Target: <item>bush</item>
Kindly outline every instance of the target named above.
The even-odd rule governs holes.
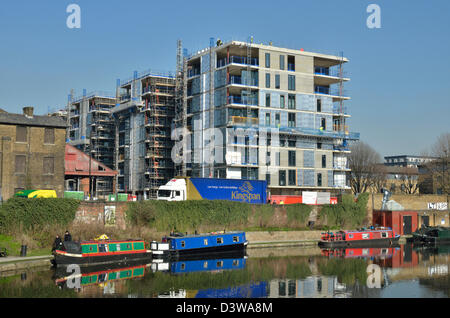
[[[61,226],[68,226],[74,219],[80,201],[72,199],[57,198],[51,199],[38,199],[12,198],[0,206],[0,233],[13,233],[19,231],[23,232],[31,231],[36,232],[50,226],[58,225]]]
[[[342,201],[337,204],[331,205],[323,205],[319,215],[322,219],[326,218],[326,223],[328,227],[333,227],[342,228],[351,227],[353,228],[362,226],[365,222],[367,214],[367,204],[369,196],[369,193],[364,193],[359,195],[357,201],[355,202],[352,195],[347,194],[342,196]]]

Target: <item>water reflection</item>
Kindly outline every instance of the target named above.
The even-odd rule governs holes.
[[[78,276],[71,276],[64,269],[29,271],[24,276],[21,272],[0,279],[0,297],[145,297],[232,298],[265,298],[370,297],[450,297],[449,261],[450,249],[448,245],[430,246],[415,246],[411,244],[405,244],[398,247],[382,248],[313,249],[291,248],[281,250],[255,249],[248,255],[224,255],[193,259],[179,259],[175,261],[155,260],[151,263],[131,263],[105,267],[82,268]],[[379,266],[379,288],[368,285],[371,275],[370,266]],[[75,286],[69,282],[75,278],[81,283]]]

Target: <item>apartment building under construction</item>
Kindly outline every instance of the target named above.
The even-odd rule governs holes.
[[[87,93],[83,89],[83,95],[76,97],[73,96],[73,92],[69,95],[68,102],[68,107],[66,113],[67,127],[67,142],[87,154],[94,159],[113,169],[114,167],[114,152],[115,148],[114,135],[114,122],[111,116],[111,110],[116,104],[116,98],[113,94],[105,92],[97,92]],[[103,197],[114,192],[114,183],[111,178],[93,177],[90,180],[89,192],[92,197]]]
[[[225,43],[211,39],[209,47],[189,55],[178,50],[177,81],[180,90],[177,100],[177,126],[186,128],[190,133],[189,144],[186,148],[185,159],[177,168],[180,174],[197,177],[267,179],[271,194],[300,194],[302,190],[328,191],[348,189],[346,174],[350,171],[347,161],[349,141],[359,139],[359,134],[350,132],[347,121],[350,116],[344,102],[350,99],[344,88],[344,83],[350,80],[345,76],[344,65],[349,60],[341,56],[323,54],[253,43],[252,38],[245,42],[233,41]]]
[[[174,176],[174,165],[170,155],[173,144],[171,137],[172,124],[175,113],[175,76],[168,73],[158,73],[150,71],[140,73],[134,72],[133,77],[125,80],[118,80],[116,89],[117,105],[111,111],[115,124],[116,156],[116,168],[119,172],[117,183],[117,191],[130,193],[137,195],[139,199],[155,198],[159,186],[165,183]]]

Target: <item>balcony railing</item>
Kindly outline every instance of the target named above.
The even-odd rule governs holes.
[[[258,104],[258,98],[256,97],[249,97],[232,95],[228,97],[228,103],[231,104],[252,105],[255,106],[259,105]]]
[[[244,78],[241,76],[230,76],[230,78],[228,84],[246,85],[249,86],[258,86],[258,80],[254,78],[253,78],[249,80],[244,77]]]
[[[322,94],[335,96],[339,96],[343,97],[347,95],[347,92],[344,90],[341,91],[339,88],[332,88],[324,86],[320,86],[319,85],[315,86],[315,93],[318,94]]]
[[[257,58],[252,58],[249,60],[248,61],[247,57],[235,56],[230,56],[229,61],[228,63],[227,58],[222,59],[217,61],[217,68],[225,66],[229,64],[237,64],[248,65],[259,66],[259,59]]]
[[[259,124],[259,120],[258,118],[248,117],[234,116],[230,116],[228,122],[231,125],[237,125],[242,124],[246,125],[249,124],[253,125],[257,125]]]

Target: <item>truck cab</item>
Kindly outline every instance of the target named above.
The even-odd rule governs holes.
[[[171,179],[167,184],[159,187],[157,195],[157,200],[176,201],[182,201],[186,200],[186,181],[183,179]]]

